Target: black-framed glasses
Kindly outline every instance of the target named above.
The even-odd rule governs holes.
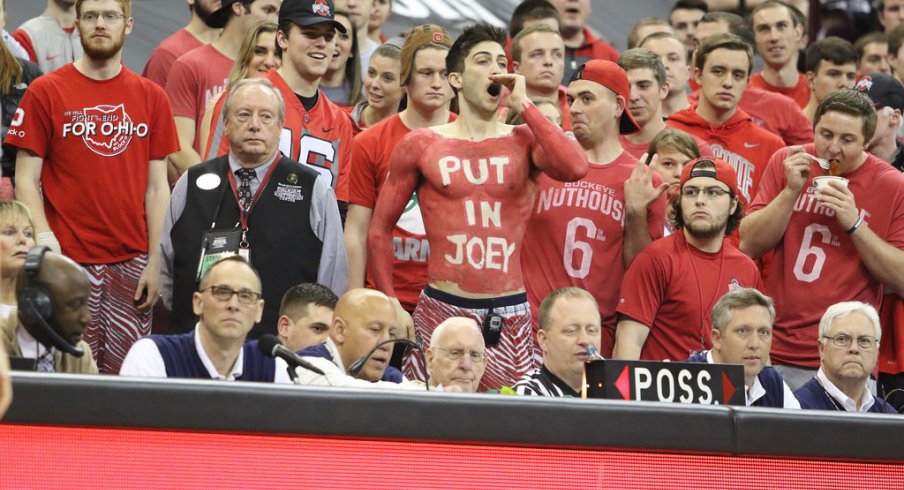
[[[245,305],[253,305],[263,296],[259,293],[247,289],[235,290],[227,286],[219,285],[215,285],[201,290],[202,293],[209,290],[214,298],[220,301],[229,301],[233,295],[237,295],[239,302]]]
[[[486,358],[486,353],[471,350],[438,348],[438,350],[443,351],[450,360],[460,360],[466,353],[473,363],[482,363]]]
[[[854,337],[844,334],[840,334],[833,337],[827,336],[822,336],[823,338],[831,340],[836,347],[843,348],[847,348],[853,343]],[[876,348],[879,344],[878,339],[872,336],[858,336],[856,339],[857,345],[864,350],[871,350]]]
[[[691,199],[695,199],[702,192],[705,197],[709,199],[715,199],[727,194],[731,194],[731,191],[723,189],[719,187],[711,186],[712,187],[699,188],[692,186],[686,186],[681,189],[682,197]]]

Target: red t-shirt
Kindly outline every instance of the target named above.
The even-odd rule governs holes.
[[[776,313],[771,359],[776,363],[815,368],[820,364],[816,345],[819,320],[830,305],[844,301],[861,301],[879,308],[882,292],[881,284],[871,276],[860,259],[851,237],[838,224],[833,212],[817,204],[813,189],[808,185],[798,198],[782,240],[775,249],[767,272],[766,291],[775,301]],[[860,168],[843,176],[849,180],[848,187],[869,228],[881,238],[899,249],[904,249],[904,174],[870,154]],[[789,150],[783,149],[772,157],[763,176],[759,193],[750,207],[750,214],[764,207],[786,186],[783,162]],[[825,175],[815,162],[811,165],[811,176]],[[813,144],[805,146],[807,153],[816,154]]]
[[[349,203],[373,209],[389,170],[390,156],[398,141],[411,131],[403,122],[398,113],[357,135],[354,140],[352,168],[349,178]],[[392,235],[394,254],[393,280],[396,296],[406,310],[412,311],[417,304],[419,296],[427,280],[427,266],[430,250],[416,193],[414,194],[397,222]],[[366,287],[375,288],[372,277],[368,274]],[[450,122],[457,117],[450,112]]]
[[[10,145],[29,150],[44,159],[41,176],[47,220],[60,243],[64,254],[81,263],[96,264],[120,262],[148,252],[148,239],[144,201],[147,187],[149,160],[159,160],[178,150],[179,146],[169,105],[162,88],[125,68],[115,78],[101,81],[90,79],[69,64],[32,82],[20,103],[17,122],[13,123],[5,142]]]
[[[590,292],[597,301],[602,318],[603,332],[601,355],[611,357],[616,321],[617,295],[625,269],[622,254],[624,239],[625,210],[624,205],[624,184],[638,163],[637,159],[624,151],[619,157],[605,165],[589,164],[588,174],[578,182],[567,183],[554,180],[544,175],[538,180],[538,193],[528,225],[522,250],[521,263],[527,292],[536,331],[538,309],[544,298],[556,289],[569,286],[579,287]],[[651,237],[655,240],[663,236],[666,199],[664,194],[648,208],[648,226]],[[653,185],[658,186],[663,180],[654,174]]]
[[[763,78],[762,73],[756,73],[751,76],[748,86],[765,90],[781,94],[789,97],[795,101],[800,108],[804,107],[809,103],[810,93],[805,74],[800,74],[796,85],[792,87],[779,87],[771,85]]]
[[[781,138],[766,130],[755,125],[750,117],[740,109],[727,121],[719,127],[714,127],[696,113],[696,107],[691,107],[671,115],[667,122],[669,126],[685,131],[710,143],[711,155],[728,163],[735,169],[738,179],[738,189],[742,201],[747,206],[756,194],[759,181],[766,164],[773,153],[784,146]]]
[[[174,62],[181,56],[192,50],[203,46],[204,44],[184,28],[181,28],[163,41],[160,44],[151,54],[143,70],[142,75],[165,89],[170,70]]]
[[[235,62],[209,44],[195,49],[178,58],[173,64],[167,81],[166,92],[172,106],[173,115],[196,120],[195,137],[193,143],[193,148],[200,153],[200,140],[201,122],[208,103],[214,97],[225,90],[228,83],[228,76]]]
[[[682,230],[649,244],[634,258],[627,270],[622,284],[617,312],[651,328],[640,355],[641,360],[666,360],[681,361],[688,358],[693,351],[711,348],[711,310],[716,301],[728,291],[742,287],[762,289],[760,274],[753,260],[725,241],[720,252],[708,253],[689,245]]]
[[[812,124],[793,99],[781,94],[758,88],[747,86],[737,107],[750,115],[756,125],[765,129],[780,137],[786,145],[801,145],[814,142],[814,134]],[[701,92],[697,90],[688,96],[688,100],[692,106],[696,106]]]
[[[352,158],[352,143],[357,130],[349,114],[331,101],[321,91],[317,103],[307,112],[296,95],[275,69],[269,71],[259,76],[269,79],[282,94],[286,107],[285,122],[280,139],[279,148],[281,152],[296,161],[310,165],[313,169],[326,176],[340,201],[348,202],[348,176]],[[215,124],[211,125],[207,147],[201,154],[205,160],[229,153],[229,143],[223,133],[223,122],[221,113],[227,94],[223,94],[214,106],[211,119]]]

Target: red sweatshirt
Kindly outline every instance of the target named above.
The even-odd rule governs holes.
[[[795,101],[787,96],[759,88],[748,86],[744,92],[738,106],[742,110],[751,116],[755,124],[782,138],[787,146],[808,144],[813,142],[814,134],[812,125]],[[692,106],[696,106],[701,92],[697,90],[688,96],[688,100]]]
[[[725,161],[733,166],[738,176],[738,189],[745,206],[750,203],[755,195],[760,178],[772,154],[785,146],[781,138],[755,124],[752,118],[740,108],[729,120],[719,127],[714,127],[697,114],[695,106],[672,114],[667,121],[667,125],[687,132],[711,144],[712,155]]]

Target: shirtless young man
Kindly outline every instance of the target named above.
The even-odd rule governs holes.
[[[427,344],[436,325],[452,316],[472,317],[483,327],[487,350],[487,369],[479,387],[483,390],[509,386],[532,367],[531,321],[520,266],[521,244],[541,171],[558,180],[576,181],[587,173],[587,163],[579,146],[539,112],[526,96],[524,77],[506,73],[505,31],[482,24],[467,28],[453,45],[446,59],[448,78],[459,99],[460,114],[455,123],[417,130],[400,140],[392,156],[389,179],[379,197],[369,231],[370,255],[367,262],[378,289],[393,296],[391,232],[413,191],[417,191],[431,252],[426,286],[413,316],[420,343]],[[509,110],[519,113],[528,124],[514,127],[498,122],[495,116],[503,97]],[[424,368],[413,359],[407,359],[405,365],[409,375],[424,380]],[[506,99],[503,86],[512,91]]]

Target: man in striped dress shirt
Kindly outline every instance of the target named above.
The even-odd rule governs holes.
[[[550,293],[541,304],[538,316],[539,329],[537,339],[543,354],[543,365],[539,368],[521,378],[512,388],[520,395],[559,396],[580,397],[584,363],[589,360],[588,347],[592,345],[598,352],[601,341],[601,319],[597,303],[590,293],[580,288],[566,287]]]

